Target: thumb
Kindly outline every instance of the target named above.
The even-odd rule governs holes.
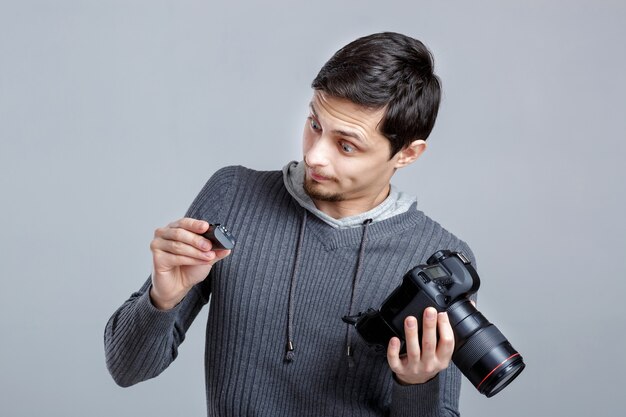
[[[219,250],[214,250],[215,255],[214,262],[221,260],[230,255],[231,251],[232,250],[217,249]]]

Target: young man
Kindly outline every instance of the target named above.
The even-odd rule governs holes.
[[[150,279],[114,313],[105,330],[107,365],[116,382],[124,387],[154,377],[164,370],[175,358],[186,331],[204,304],[210,303],[206,336],[206,387],[208,416],[384,416],[428,416],[457,415],[461,373],[450,361],[455,342],[447,316],[429,308],[424,312],[421,349],[416,317],[406,317],[407,355],[400,355],[400,340],[392,338],[385,355],[376,354],[341,318],[379,305],[400,282],[405,273],[440,249],[460,250],[474,260],[467,245],[416,209],[416,201],[389,184],[395,171],[413,163],[423,152],[438,111],[440,87],[429,51],[421,42],[399,34],[383,33],[360,38],[341,49],[327,62],[313,82],[314,91],[303,135],[303,161],[288,163],[282,171],[259,172],[240,167],[225,167],[213,175],[190,207],[186,217],[157,230],[151,245],[155,265]],[[212,222],[227,224],[237,236],[237,246],[231,251],[213,249],[210,241],[201,236]]]

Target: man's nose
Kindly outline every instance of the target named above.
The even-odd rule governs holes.
[[[330,152],[331,151],[329,142],[323,135],[314,140],[306,153],[305,158],[305,162],[310,166],[324,166],[328,165]]]

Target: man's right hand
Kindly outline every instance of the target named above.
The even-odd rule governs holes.
[[[150,296],[153,303],[158,309],[165,310],[171,309],[179,303],[193,286],[206,279],[214,263],[224,258],[230,254],[231,250],[213,250],[211,242],[201,235],[209,229],[209,222],[188,218],[184,218],[174,222],[163,228],[156,229],[150,246],[153,256],[152,287],[150,291]]]

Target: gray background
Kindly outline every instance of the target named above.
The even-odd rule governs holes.
[[[465,381],[461,410],[465,416],[611,416],[623,413],[620,403],[624,386],[626,223],[623,216],[626,142],[626,7],[622,1],[457,1],[267,1],[250,4],[199,1],[1,0],[0,5],[0,176],[2,231],[0,235],[0,415],[9,416],[205,415],[202,361],[204,316],[192,328],[177,360],[161,377],[128,389],[117,388],[104,367],[102,332],[110,313],[147,278],[152,263],[148,246],[155,228],[181,216],[206,179],[220,166],[238,164],[271,170],[300,157],[300,139],[314,74],[336,49],[356,37],[383,30],[403,32],[423,40],[433,51],[446,94],[428,152],[414,165],[395,176],[396,185],[417,195],[422,209],[472,245],[483,282],[479,306],[525,357],[528,368],[508,389],[487,400]]]

